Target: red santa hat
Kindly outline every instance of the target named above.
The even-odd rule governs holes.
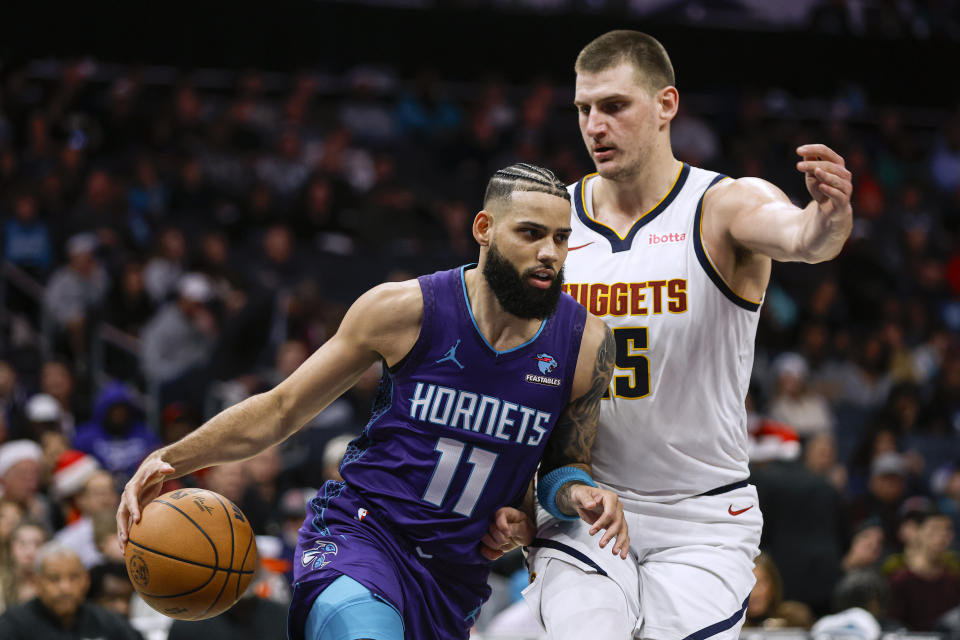
[[[93,473],[101,468],[96,459],[78,450],[68,450],[58,456],[55,467],[52,480],[52,492],[55,498],[62,500],[70,497],[82,490],[87,481]]]
[[[751,462],[766,462],[774,460],[792,460],[798,458],[801,452],[801,445],[800,440],[795,430],[787,424],[768,419],[762,419],[753,424],[750,430],[748,442],[748,454]]]

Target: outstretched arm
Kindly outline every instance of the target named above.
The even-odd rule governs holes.
[[[148,456],[125,487],[117,514],[118,535],[122,546],[126,541],[130,523],[139,521],[141,506],[159,495],[163,481],[185,475],[204,467],[248,458],[288,437],[353,385],[372,364],[381,358],[392,364],[405,355],[417,340],[422,316],[422,297],[416,280],[403,283],[378,286],[360,297],[347,313],[337,333],[284,381],[268,392],[253,396],[221,412],[190,434]]]
[[[799,146],[797,152],[802,158],[797,164],[797,169],[804,173],[807,188],[813,199],[804,209],[793,205],[782,191],[768,182],[757,178],[746,178],[721,182],[708,192],[705,200],[704,231],[713,231],[716,237],[728,237],[734,246],[780,261],[795,261],[813,263],[829,260],[839,254],[852,229],[852,174],[845,167],[844,158],[822,143]]]

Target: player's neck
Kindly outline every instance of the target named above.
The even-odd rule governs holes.
[[[599,178],[593,189],[592,202],[596,219],[607,224],[614,223],[616,228],[622,224],[628,225],[655,207],[671,190],[682,167],[682,162],[676,159],[668,152],[662,160],[655,160],[647,163],[634,174],[618,179]]]
[[[497,351],[504,351],[518,346],[528,341],[536,334],[544,320],[540,319],[523,319],[505,311],[484,278],[480,268],[468,269],[464,274],[468,299],[477,328],[490,345]]]

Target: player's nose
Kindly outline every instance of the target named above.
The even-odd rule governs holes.
[[[606,132],[606,123],[601,114],[598,113],[597,110],[592,110],[587,117],[586,127],[585,129],[587,134],[595,138],[601,138]]]
[[[560,249],[556,243],[552,242],[543,242],[538,249],[538,253],[537,258],[541,264],[552,267],[554,265],[560,260]]]

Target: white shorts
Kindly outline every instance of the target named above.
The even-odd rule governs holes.
[[[666,504],[622,498],[631,540],[630,554],[625,561],[612,554],[613,543],[601,550],[598,545],[601,534],[589,536],[589,526],[581,521],[558,521],[539,510],[537,539],[529,549],[527,562],[531,572],[531,583],[522,594],[554,640],[580,638],[607,638],[596,633],[598,623],[591,597],[567,598],[560,595],[561,591],[583,594],[602,586],[603,599],[617,610],[615,628],[621,618],[632,622],[632,631],[608,631],[610,640],[621,637],[656,640],[733,640],[739,637],[748,598],[754,583],[753,562],[758,553],[763,520],[754,486],[746,485],[715,495],[697,496]]]

